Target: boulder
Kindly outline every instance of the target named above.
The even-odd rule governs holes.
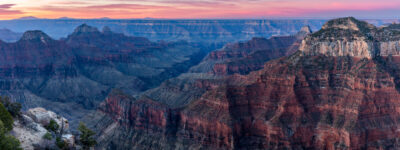
[[[64,125],[64,130],[68,129],[69,128],[69,124],[67,119],[58,115],[55,113],[51,111],[49,111],[43,108],[39,107],[31,109],[30,108],[27,112],[27,115],[32,118],[35,122],[39,123],[43,126],[47,126],[49,124],[50,120],[55,120],[60,127],[62,126],[62,124]],[[63,122],[65,123],[61,123]]]

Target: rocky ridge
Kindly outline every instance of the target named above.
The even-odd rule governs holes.
[[[304,39],[299,49],[306,55],[315,55],[338,56],[346,56],[366,58],[371,58],[377,56],[399,55],[400,54],[398,46],[399,40],[398,25],[394,24],[384,27],[378,28],[366,22],[357,20],[353,17],[343,18],[329,21],[323,26],[321,30]]]
[[[7,42],[14,42],[20,39],[22,35],[22,33],[20,33],[14,32],[6,28],[2,28],[4,29],[0,29],[0,40]]]
[[[42,137],[49,132],[45,127],[50,123],[50,120],[55,120],[58,125],[63,127],[64,135],[63,133],[62,138],[67,144],[69,148],[75,147],[75,138],[71,133],[69,128],[69,124],[67,119],[60,116],[51,111],[48,111],[43,108],[37,107],[39,108],[34,108],[30,109],[25,113],[22,114],[18,119],[14,121],[14,127],[11,133],[14,136],[21,142],[21,148],[28,150],[39,149],[43,149],[47,147],[56,147],[53,140],[47,140]]]
[[[143,20],[137,19],[130,20],[106,19],[40,19],[36,20],[8,20],[0,21],[0,27],[8,28],[14,31],[23,32],[30,30],[40,30],[48,34],[55,39],[63,38],[69,35],[78,26],[85,23],[85,24],[99,28],[102,28],[108,26],[111,31],[137,37],[144,37],[153,41],[178,41],[183,40],[195,43],[220,43],[225,44],[229,42],[247,41],[254,37],[262,37],[267,38],[279,35],[291,35],[297,33],[302,26],[309,25],[315,30],[320,28],[326,20],[235,20],[167,20],[147,19]]]

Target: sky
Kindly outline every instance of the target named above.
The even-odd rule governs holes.
[[[400,18],[400,0],[0,0],[0,20],[12,19],[29,16],[34,16],[40,18],[58,18],[62,17],[79,18],[101,18],[105,17],[119,19],[151,18],[172,19],[243,19],[294,18],[324,18],[322,19],[352,16],[359,18],[370,19],[396,19]]]

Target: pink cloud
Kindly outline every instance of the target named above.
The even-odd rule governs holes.
[[[64,16],[79,18],[97,18],[101,17],[120,18],[142,18],[146,17],[161,18],[251,18],[284,17],[307,17],[318,16],[322,13],[326,16],[336,16],[342,12],[346,12],[348,16],[362,12],[368,13],[383,10],[400,10],[400,1],[386,0],[382,0],[378,1],[374,0],[302,0],[140,0],[110,0],[105,4],[99,5],[98,2],[90,0],[71,0],[69,1],[60,1],[42,5],[38,7],[27,7],[23,8],[19,7],[19,11],[14,9],[12,4],[8,4],[0,5],[0,15],[5,14],[27,12],[25,15],[41,17],[42,18],[56,18]],[[385,13],[380,14],[385,16]]]
[[[0,6],[0,15],[11,15],[22,14],[22,12],[18,10],[11,10],[12,6],[16,5],[14,4],[3,4],[1,5]]]

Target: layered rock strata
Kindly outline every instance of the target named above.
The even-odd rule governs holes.
[[[145,97],[137,99],[121,94],[110,95],[104,103],[102,109],[93,116],[101,121],[92,127],[102,131],[98,136],[103,143],[98,146],[109,149],[117,148],[132,149],[136,148],[157,149],[161,148],[170,149],[324,149],[398,149],[400,144],[399,125],[398,121],[400,117],[399,109],[400,57],[397,53],[396,44],[390,46],[383,44],[388,42],[397,43],[396,24],[383,28],[377,28],[353,18],[340,18],[327,23],[322,30],[306,37],[299,51],[289,56],[267,62],[262,70],[253,72],[247,75],[234,75],[224,79],[224,83],[213,86],[214,82],[198,84],[209,88],[196,99],[183,103],[187,99],[169,99],[169,101],[161,101]],[[179,92],[179,87],[170,90]]]

